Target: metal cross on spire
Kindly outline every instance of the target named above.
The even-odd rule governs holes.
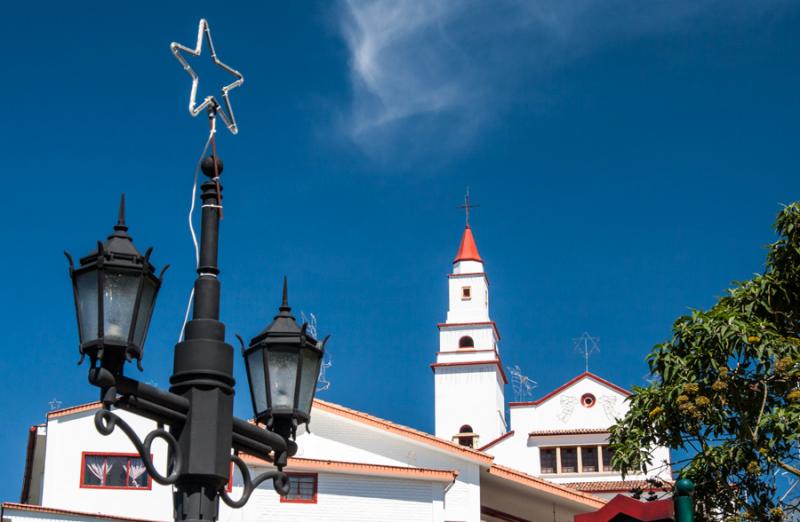
[[[593,337],[585,331],[580,337],[572,339],[575,349],[575,351],[584,356],[585,362],[585,371],[589,372],[589,359],[592,354],[600,351],[599,346],[599,338]]]
[[[202,18],[199,23],[196,47],[192,49],[178,43],[174,42],[170,46],[173,53],[185,70],[192,77],[192,84],[190,96],[189,109],[190,114],[195,117],[206,108],[212,120],[218,113],[232,134],[238,134],[236,121],[229,97],[229,92],[242,84],[244,80],[243,75],[218,59],[213,43],[208,22]],[[216,65],[237,78],[233,82],[222,87],[221,91],[225,107],[223,108],[216,98],[212,95],[207,96],[200,105],[196,105],[196,99],[199,81],[199,76],[192,68],[181,52],[185,52],[197,57],[201,56],[204,35],[208,46],[211,57]]]
[[[470,213],[470,209],[479,207],[479,205],[474,205],[470,203],[470,197],[469,188],[467,185],[464,200],[464,204],[457,206],[457,208],[461,208],[465,210],[466,225],[469,226],[469,221]]]

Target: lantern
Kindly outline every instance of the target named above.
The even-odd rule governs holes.
[[[297,425],[310,422],[310,411],[315,392],[327,337],[319,342],[307,333],[307,323],[300,327],[291,313],[291,308],[288,304],[287,282],[284,277],[283,301],[273,321],[260,333],[252,339],[244,355],[256,419],[285,437],[295,436]]]
[[[102,366],[117,374],[121,374],[125,362],[136,358],[140,370],[144,344],[164,269],[157,278],[149,259],[152,249],[148,249],[144,256],[139,253],[127,232],[128,228],[125,223],[125,204],[123,195],[121,199],[118,222],[105,243],[99,242],[96,250],[80,260],[80,266],[75,268],[70,254],[66,254],[70,263],[70,275],[72,279],[80,342],[81,361],[88,354],[94,367],[99,359]]]

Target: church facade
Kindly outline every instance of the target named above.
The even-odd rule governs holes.
[[[432,435],[317,398],[313,405],[313,431],[298,431],[298,454],[289,461],[291,493],[282,499],[266,483],[257,490],[244,508],[236,510],[220,505],[220,522],[296,521],[339,521],[528,522],[541,520],[571,522],[575,515],[598,510],[610,496],[638,487],[647,488],[644,475],[623,478],[610,467],[608,428],[625,411],[627,391],[591,373],[584,373],[536,401],[506,404],[504,390],[508,382],[500,357],[498,328],[489,315],[489,282],[471,229],[467,224],[448,280],[449,306],[445,321],[439,324],[439,348],[431,365],[435,382],[435,429]],[[126,437],[118,431],[105,438],[94,429],[93,415],[101,405],[94,403],[50,412],[46,423],[30,429],[21,501],[2,503],[2,522],[125,520],[171,521],[171,488],[153,483]],[[124,411],[116,411],[142,436],[155,427],[153,422]],[[664,462],[655,475],[666,481],[670,480],[668,450],[653,449],[653,462]],[[271,467],[269,463],[243,454],[254,475]],[[242,490],[241,480],[232,470],[229,493],[235,499]],[[166,463],[165,447],[153,447],[154,462]]]
[[[606,498],[635,489],[646,491],[654,488],[646,479],[655,479],[667,485],[671,479],[670,457],[667,448],[652,449],[653,472],[649,475],[628,475],[625,480],[611,466],[612,453],[608,445],[609,427],[626,412],[628,391],[587,371],[535,401],[507,403],[510,419],[506,419],[505,386],[508,382],[498,349],[499,331],[489,312],[489,281],[471,228],[467,223],[449,277],[449,307],[445,322],[439,324],[440,348],[432,367],[435,375],[435,435],[477,449],[494,456],[496,462],[546,480]]]

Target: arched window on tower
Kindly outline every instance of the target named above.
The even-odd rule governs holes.
[[[454,437],[454,441],[461,445],[466,447],[475,448],[477,444],[478,439],[478,435],[473,432],[473,428],[468,424],[460,426],[459,433]]]
[[[464,336],[459,339],[459,348],[474,348],[474,340],[469,336]]]

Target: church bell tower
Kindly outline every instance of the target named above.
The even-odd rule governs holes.
[[[489,315],[489,283],[468,220],[451,273],[448,277],[449,305],[446,322],[438,324],[440,342],[435,364],[431,364],[435,377],[435,436],[477,448],[506,433],[504,387],[507,383],[497,347],[500,336],[496,325]],[[465,206],[469,212],[468,195]]]

